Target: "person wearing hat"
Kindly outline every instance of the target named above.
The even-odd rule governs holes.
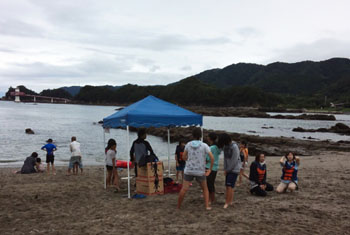
[[[47,152],[46,158],[47,168],[47,173],[50,174],[50,164],[51,162],[52,170],[53,175],[56,175],[56,173],[54,165],[54,151],[58,150],[57,149],[57,148],[53,143],[52,145],[53,140],[52,139],[48,139],[47,142],[48,143],[41,148],[41,149]]]

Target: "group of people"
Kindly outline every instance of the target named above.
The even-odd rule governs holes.
[[[203,194],[206,209],[210,211],[211,205],[215,200],[215,181],[219,164],[219,155],[223,150],[224,160],[224,168],[226,192],[225,193],[225,202],[224,207],[225,209],[232,205],[235,185],[239,186],[243,177],[249,179],[251,194],[259,196],[266,196],[268,191],[273,191],[274,187],[266,181],[267,171],[267,167],[265,161],[265,155],[262,153],[256,154],[255,161],[251,162],[249,176],[245,174],[245,169],[248,165],[248,150],[246,142],[242,142],[239,148],[237,143],[233,141],[229,135],[225,133],[218,136],[214,133],[209,133],[207,141],[208,145],[200,140],[202,136],[199,128],[193,129],[193,140],[186,144],[181,140],[177,146],[175,156],[177,169],[176,180],[178,183],[179,175],[182,175],[183,186],[179,194],[177,207],[180,209],[185,196],[194,178],[200,184]],[[280,163],[282,167],[282,172],[281,181],[276,190],[279,193],[296,190],[298,187],[298,180],[297,176],[300,159],[290,152],[280,159]]]
[[[47,140],[45,145],[41,147],[41,151],[42,150],[46,151],[46,166],[41,162],[41,158],[39,158],[37,152],[33,152],[30,156],[26,158],[22,167],[20,171],[16,172],[17,173],[26,174],[47,172],[49,175],[51,170],[53,175],[56,175],[56,171],[54,163],[55,159],[54,153],[57,149],[56,145],[53,144],[53,140],[51,138]],[[73,174],[78,174],[78,166],[83,174],[82,155],[80,149],[80,144],[81,143],[77,142],[75,135],[71,138],[70,149],[71,155],[68,168],[68,175],[70,175],[73,168]]]

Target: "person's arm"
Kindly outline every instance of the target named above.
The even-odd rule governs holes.
[[[45,151],[46,149],[46,145],[45,145],[41,147],[42,148],[40,149]]]
[[[248,153],[247,149],[244,149],[243,154],[244,152],[244,161],[245,163],[248,162]]]
[[[72,144],[70,144],[70,152],[73,152]]]
[[[175,154],[176,165],[178,168],[179,164],[178,157],[177,155],[177,151]]]
[[[250,173],[252,177],[251,176],[250,180],[255,182],[256,184],[260,185],[259,179],[257,171],[257,166],[255,162],[252,162],[251,166],[250,167]]]
[[[188,154],[187,150],[184,150],[183,157],[182,157],[184,161],[187,161],[188,159]]]
[[[281,167],[282,166],[284,166],[285,162],[285,157],[283,155],[280,160]]]
[[[208,152],[208,153],[210,160],[210,167],[206,172],[206,176],[210,176],[209,175],[212,170],[214,162],[214,157],[212,153],[213,152]]]
[[[265,164],[265,172],[262,182],[262,183],[266,188],[266,184],[267,172],[267,168]]]
[[[146,149],[150,152],[150,155],[155,155],[151,146],[148,141],[144,141],[145,145],[146,145]]]
[[[296,162],[299,167],[300,164],[300,158],[299,157],[295,157]]]

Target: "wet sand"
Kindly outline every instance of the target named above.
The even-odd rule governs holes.
[[[235,188],[234,205],[226,210],[222,208],[224,204],[224,176],[222,170],[218,173],[216,182],[217,194],[217,203],[213,204],[212,211],[205,211],[199,187],[195,181],[186,196],[181,211],[176,211],[177,199],[177,194],[169,194],[158,196],[149,196],[145,199],[127,199],[127,180],[122,180],[122,192],[116,193],[112,189],[104,191],[103,186],[103,167],[86,167],[84,175],[73,176],[66,176],[66,168],[59,167],[56,176],[43,174],[21,175],[13,174],[13,168],[0,168],[0,234],[254,234],[350,234],[350,157],[348,153],[327,152],[319,156],[301,157],[301,164],[299,172],[299,191],[280,195],[272,191],[265,199],[250,195],[247,179],[240,187]],[[268,172],[267,181],[277,187],[281,173],[277,157],[267,157]],[[126,171],[122,171],[122,176],[126,176]]]

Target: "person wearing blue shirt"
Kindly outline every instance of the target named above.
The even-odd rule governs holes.
[[[47,173],[50,174],[50,164],[51,162],[52,170],[53,175],[56,175],[56,173],[54,165],[54,151],[58,150],[57,149],[57,148],[53,143],[52,145],[53,140],[52,139],[48,139],[47,142],[48,143],[41,148],[41,149],[47,152],[46,158],[47,168]]]

